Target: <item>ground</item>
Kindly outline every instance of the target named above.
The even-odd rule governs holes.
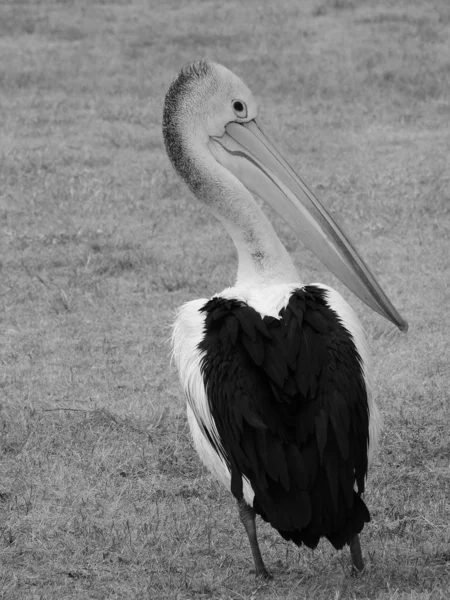
[[[0,6],[0,564],[0,599],[177,599],[440,600],[450,596],[449,322],[450,232],[450,6],[447,0],[285,0],[275,3],[204,0],[159,2],[144,0],[4,0]],[[260,102],[260,122],[284,154],[348,232],[411,328],[404,336],[343,289],[273,213],[268,213],[306,282],[320,281],[337,287],[356,309],[367,331],[375,368],[374,390],[385,420],[381,446],[369,478],[365,498],[373,517],[361,536],[367,572],[351,578],[348,550],[336,553],[325,541],[313,552],[287,544],[264,523],[258,523],[263,556],[275,579],[268,583],[254,581],[250,550],[232,498],[202,468],[189,440],[183,399],[170,354],[170,328],[177,306],[192,298],[207,297],[233,283],[237,260],[231,243],[218,223],[196,202],[175,175],[164,152],[161,131],[162,104],[166,90],[183,63],[205,56],[225,64],[247,82]]]

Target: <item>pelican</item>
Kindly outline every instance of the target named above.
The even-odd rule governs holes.
[[[406,332],[408,324],[395,309],[353,246],[325,209],[264,134],[257,121],[257,104],[249,88],[226,67],[203,59],[184,67],[169,87],[163,110],[163,134],[167,153],[174,168],[195,195],[218,218],[231,236],[239,256],[236,284],[211,297],[186,302],[179,310],[172,330],[173,355],[187,400],[187,417],[196,451],[207,469],[233,494],[251,546],[256,577],[271,578],[263,560],[257,539],[255,516],[260,515],[288,541],[314,549],[323,536],[338,550],[349,544],[353,570],[362,571],[364,564],[358,535],[371,517],[362,497],[367,472],[380,432],[380,415],[371,393],[371,365],[363,329],[350,305],[333,289],[323,284],[303,284],[293,262],[255,198],[265,200],[285,219],[301,239],[340,280],[366,304]]]

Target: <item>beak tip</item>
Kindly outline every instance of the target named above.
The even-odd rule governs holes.
[[[409,326],[408,322],[406,320],[402,319],[398,325],[398,327],[401,332],[406,334],[408,332]]]

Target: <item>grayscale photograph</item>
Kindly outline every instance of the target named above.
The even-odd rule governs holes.
[[[450,596],[450,2],[446,0],[247,0],[0,0],[0,600],[448,600]]]

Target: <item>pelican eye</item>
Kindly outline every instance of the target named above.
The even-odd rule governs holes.
[[[235,113],[237,117],[242,118],[246,118],[247,116],[247,107],[245,103],[239,100],[233,100],[232,102],[232,106]]]

